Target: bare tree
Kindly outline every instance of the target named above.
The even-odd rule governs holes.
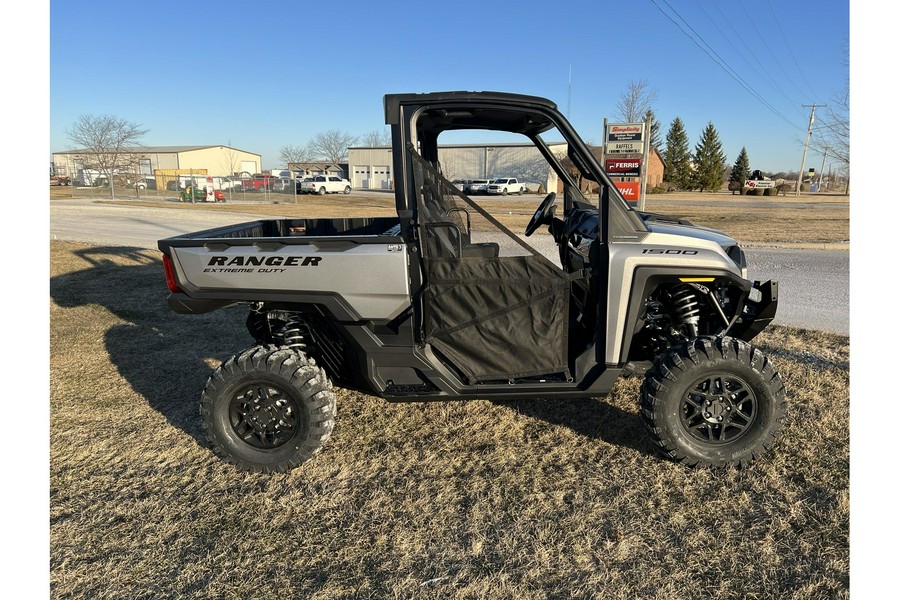
[[[223,159],[222,164],[223,172],[228,176],[232,176],[238,171],[239,156],[237,151],[231,147],[231,141],[229,140],[228,144],[223,153]]]
[[[280,148],[280,159],[283,164],[288,165],[291,163],[297,163],[308,162],[314,158],[314,157],[309,146],[287,145]]]
[[[348,156],[348,149],[351,145],[355,144],[358,138],[347,132],[335,129],[316,133],[310,140],[307,146],[314,160],[326,160],[334,164],[336,164],[346,161]]]
[[[651,110],[651,105],[657,96],[657,91],[649,86],[649,82],[645,80],[638,81],[630,81],[625,92],[621,93],[616,106],[616,118],[628,123],[635,123],[642,122],[648,111]]]
[[[820,144],[827,148],[828,155],[842,163],[842,170],[849,173],[850,153],[850,110],[849,85],[847,85],[842,92],[833,96],[827,106],[827,112],[817,131],[822,135]]]
[[[148,132],[139,125],[111,115],[81,115],[67,132],[69,138],[82,152],[75,155],[84,164],[89,164],[106,176],[109,182],[111,198],[115,196],[114,177],[116,172],[128,169],[140,161],[142,150],[139,143],[141,138]]]
[[[391,145],[392,139],[389,129],[382,130],[373,130],[360,137],[360,142],[363,146],[370,147],[387,146]]]
[[[850,171],[850,86],[848,77],[845,81],[844,88],[839,92],[833,95],[827,104],[827,108],[819,126],[815,128],[818,134],[817,144],[821,146],[820,150],[826,151],[828,157],[832,157],[840,163],[838,171],[849,177]],[[849,69],[849,42],[845,40],[843,50],[843,66]]]

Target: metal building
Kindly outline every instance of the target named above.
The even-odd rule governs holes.
[[[255,174],[261,171],[261,155],[225,146],[141,146],[119,153],[116,172],[120,174],[151,175],[158,171],[181,170],[193,170],[211,175],[230,176],[240,173]],[[96,169],[96,154],[88,150],[79,149],[53,153],[52,158],[56,171],[77,179],[86,171],[90,172]]]
[[[556,189],[556,175],[551,171],[547,162],[534,145],[529,143],[504,143],[500,144],[451,144],[438,146],[442,174],[451,181],[462,181],[476,179],[494,179],[502,177],[516,177],[536,190],[543,185],[545,189]],[[348,149],[351,185],[357,189],[391,189],[393,184],[392,168],[392,149],[388,146],[372,147],[352,147]],[[554,154],[565,156],[568,144],[558,143],[549,145]]]

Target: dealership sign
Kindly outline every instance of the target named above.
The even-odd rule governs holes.
[[[641,158],[624,159],[620,158],[606,159],[606,171],[608,175],[616,177],[639,177],[641,172]]]
[[[636,142],[609,142],[607,145],[607,154],[643,154],[644,147],[643,142],[638,141]]]
[[[751,189],[768,189],[776,187],[776,182],[769,180],[745,180],[744,187],[747,187]]]
[[[633,202],[638,202],[640,195],[640,182],[614,182],[615,185],[619,190],[625,200]]]
[[[644,123],[622,123],[618,124],[609,124],[607,131],[607,142],[621,142],[628,141],[637,142],[642,141],[643,137]]]

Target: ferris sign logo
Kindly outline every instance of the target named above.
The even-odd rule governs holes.
[[[619,177],[639,177],[641,170],[641,159],[606,159],[606,171],[608,175]]]

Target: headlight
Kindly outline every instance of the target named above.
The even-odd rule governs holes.
[[[743,251],[738,245],[727,247],[726,253],[729,257],[741,271],[741,274],[744,279],[747,279],[747,265],[745,253]]]

